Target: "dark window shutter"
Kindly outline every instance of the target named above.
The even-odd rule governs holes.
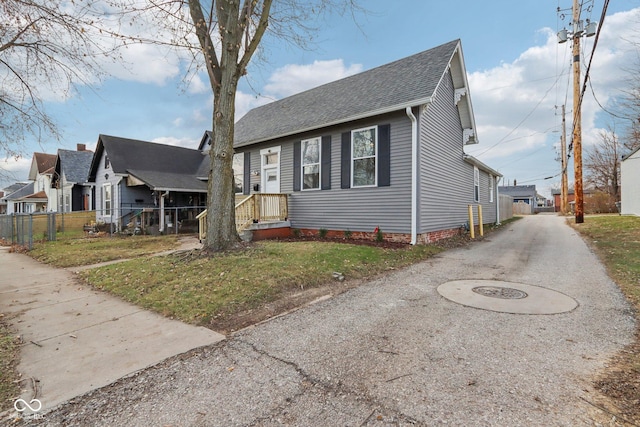
[[[331,136],[327,135],[322,137],[321,148],[321,190],[327,190],[331,188]]]
[[[250,179],[251,181],[251,173],[250,169],[251,165],[250,157],[250,152],[244,152],[243,176],[243,195],[250,195],[251,184]]]
[[[293,168],[293,191],[301,191],[301,141],[295,141],[294,144],[294,153],[293,157],[294,161]]]
[[[341,147],[341,188],[345,189],[350,188],[351,180],[351,132],[342,132]]]
[[[390,186],[390,124],[378,126],[378,186]]]

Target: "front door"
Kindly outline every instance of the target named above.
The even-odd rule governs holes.
[[[280,162],[280,147],[273,147],[269,149],[261,150],[262,176],[262,193],[280,193],[280,183],[279,178],[280,172],[279,168]]]

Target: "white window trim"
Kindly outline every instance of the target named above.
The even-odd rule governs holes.
[[[102,202],[102,215],[106,217],[114,215],[113,214],[113,185],[110,183],[105,183],[104,185],[103,183]],[[109,209],[109,213],[107,213],[106,203],[107,201],[106,195],[107,191],[107,186],[109,189],[110,196],[109,201],[110,204]]]
[[[490,174],[489,177],[489,202],[492,203],[493,203],[494,200],[495,184],[494,176]]]
[[[479,203],[480,197],[480,183],[479,170],[475,165],[474,168],[474,191],[473,195],[475,203]]]
[[[268,169],[275,168],[278,179],[278,184],[280,188],[280,179],[281,151],[281,146],[272,147],[260,150],[261,168],[261,192],[263,192],[266,187],[266,175],[265,170]],[[267,154],[273,154],[278,152],[278,162],[276,166],[268,165],[264,162]]]
[[[245,163],[244,162],[244,157],[245,155],[249,155],[249,153],[242,152],[238,152],[233,154],[234,158],[232,161],[232,164],[235,160],[235,156],[243,155],[242,156],[242,161],[241,165],[242,169],[242,173],[240,174],[242,177],[243,182],[241,191],[239,192],[234,192],[234,194],[243,194],[246,187],[245,186],[250,184],[244,182],[244,178],[245,174],[244,167]],[[235,173],[235,169],[233,170],[234,178],[234,185],[235,183],[235,177],[239,175]]]
[[[300,170],[301,176],[300,187],[301,191],[316,191],[321,189],[322,185],[322,137],[314,137],[306,140],[302,140],[300,146],[301,153],[300,154]],[[317,188],[304,188],[304,169],[305,165],[310,166],[314,165],[317,164],[319,173],[318,186]],[[318,141],[319,153],[318,162],[316,163],[304,164],[304,146],[306,142],[310,142],[313,141]]]
[[[378,147],[378,126],[371,126],[363,128],[357,129],[351,131],[351,147],[350,145],[351,162],[350,166],[351,172],[351,188],[360,188],[377,187],[378,173],[378,156],[379,152]],[[353,154],[354,146],[354,134],[358,132],[367,131],[371,129],[375,129],[375,152],[374,156],[354,158]],[[368,158],[370,158],[373,157],[375,161],[375,175],[374,184],[366,185],[354,185],[354,160]]]

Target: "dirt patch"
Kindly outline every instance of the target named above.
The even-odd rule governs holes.
[[[291,291],[281,294],[277,300],[272,302],[267,303],[259,307],[241,312],[221,318],[214,319],[206,326],[215,331],[227,335],[247,327],[255,325],[275,317],[286,314],[306,306],[319,299],[325,297],[333,297],[358,286],[363,282],[359,280],[340,281],[336,280],[316,287],[298,291]]]
[[[355,280],[351,279],[343,280],[336,279],[311,288],[288,291],[280,294],[277,300],[267,303],[259,307],[213,319],[204,326],[226,335],[242,329],[301,308],[323,297],[333,297],[353,288],[360,286],[363,282],[375,279],[375,277],[369,277],[365,279]],[[371,246],[394,250],[407,249],[410,245],[405,243],[385,241],[377,241],[361,239],[327,238],[322,238],[315,236],[301,236],[296,238],[280,239],[278,240],[291,242],[304,241],[318,241]],[[436,246],[448,249],[464,246],[470,243],[471,239],[467,236],[458,236],[437,242]],[[254,243],[240,243],[232,250],[243,250]],[[206,256],[206,255],[192,253],[186,256]]]
[[[614,357],[607,368],[594,382],[595,388],[604,395],[593,403],[602,413],[599,419],[608,421],[615,417],[618,421],[628,425],[640,426],[640,331],[637,331],[634,343],[628,346]]]

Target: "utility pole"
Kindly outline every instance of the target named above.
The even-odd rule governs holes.
[[[580,66],[580,39],[582,35],[582,23],[580,20],[580,14],[581,10],[578,0],[573,0],[573,100],[573,140],[572,140],[574,155],[574,183],[575,205],[575,223],[584,223],[583,179],[582,174],[581,113],[580,90],[581,73]]]
[[[567,212],[568,194],[567,162],[566,135],[565,105],[563,103],[562,108],[562,123],[561,146],[561,165],[562,169],[561,176],[561,212],[564,216]]]

